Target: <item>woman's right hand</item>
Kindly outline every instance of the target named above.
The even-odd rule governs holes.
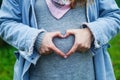
[[[54,45],[53,41],[52,41],[54,37],[58,37],[63,38],[63,35],[58,31],[56,32],[46,32],[41,44],[39,51],[40,54],[46,55],[52,53],[50,52],[54,52],[62,57],[66,58],[66,55]]]

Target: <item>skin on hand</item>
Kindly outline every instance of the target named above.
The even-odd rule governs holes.
[[[88,29],[90,28],[85,28],[81,29],[73,29],[67,30],[65,36],[63,37],[68,37],[70,35],[74,35],[75,36],[75,40],[74,44],[70,50],[70,51],[67,52],[66,56],[70,56],[72,54],[77,51],[80,52],[84,52],[88,50],[89,49],[90,49],[92,41],[92,34],[90,30]]]
[[[58,37],[63,38],[63,35],[58,31],[54,32],[49,32],[45,33],[45,35],[42,41],[41,46],[39,50],[39,53],[44,55],[45,54],[51,54],[49,53],[54,52],[62,57],[66,58],[66,55],[60,50],[56,47],[52,41],[54,37]]]

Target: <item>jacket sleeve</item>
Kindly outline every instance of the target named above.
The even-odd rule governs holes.
[[[99,1],[97,5],[99,13],[99,17],[94,21],[88,23],[84,23],[83,26],[87,26],[91,31],[93,33],[94,39],[94,43],[93,50],[97,49],[107,44],[111,38],[117,34],[120,30],[120,10],[117,5],[115,1],[116,0],[97,0]]]
[[[22,23],[22,16],[20,7],[22,7],[19,4],[19,0],[3,0],[3,1],[0,12],[0,37],[1,37],[7,42],[18,49],[19,50],[23,53],[22,55],[26,57],[26,56],[30,56],[33,54],[35,39],[36,41],[37,36],[41,34],[42,36],[41,32],[42,33],[46,31],[42,29],[39,30],[31,27]]]

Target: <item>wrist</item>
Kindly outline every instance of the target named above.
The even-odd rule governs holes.
[[[92,34],[91,30],[87,27],[83,28],[87,31],[91,38],[91,42],[95,41],[94,40],[93,34]]]

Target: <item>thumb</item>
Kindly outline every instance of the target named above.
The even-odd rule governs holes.
[[[67,56],[53,44],[51,48],[52,52],[53,51],[58,55],[64,58]]]

